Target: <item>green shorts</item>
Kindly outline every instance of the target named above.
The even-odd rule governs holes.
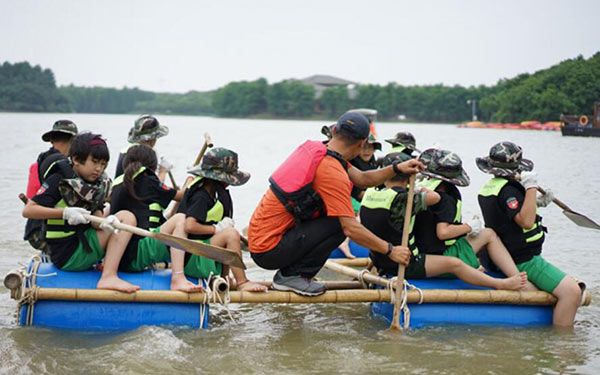
[[[222,264],[213,260],[200,256],[195,255],[191,255],[185,264],[184,271],[184,275],[197,278],[208,278],[212,274],[213,276],[217,276],[221,275],[222,271]],[[210,238],[205,240],[197,240],[195,241],[210,244]]]
[[[76,250],[66,263],[61,269],[67,271],[82,271],[87,270],[93,267],[93,265],[101,261],[105,255],[105,251],[101,247],[98,240],[96,229],[92,228],[89,228],[83,233],[92,251],[91,252],[87,252],[80,240]]]
[[[459,238],[456,242],[445,250],[443,254],[445,256],[449,256],[457,258],[461,260],[466,264],[473,268],[478,268],[480,265],[478,258],[469,242],[467,240],[465,236]],[[455,274],[448,273],[438,276],[441,278],[456,278]]]
[[[361,205],[361,202],[352,197],[351,196],[352,207],[353,205],[354,214],[356,215],[359,213]]]
[[[426,254],[420,252],[417,256],[411,257],[409,265],[405,269],[405,279],[422,279],[426,278],[426,274],[425,265]]]
[[[527,273],[528,280],[540,289],[550,293],[554,290],[566,275],[566,273],[562,271],[544,259],[539,254],[528,261],[517,264],[517,267],[520,272],[526,271]]]
[[[146,237],[139,240],[137,246],[137,253],[136,258],[125,268],[129,272],[141,272],[145,270],[149,267],[157,263],[165,262],[170,260],[170,252],[168,247],[163,243],[153,238]]]

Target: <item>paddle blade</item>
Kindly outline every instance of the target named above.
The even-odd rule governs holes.
[[[183,250],[192,254],[202,256],[230,266],[246,269],[246,268],[239,254],[233,251],[223,248],[187,239],[158,232],[159,233],[152,233],[154,238],[169,246]]]
[[[588,228],[593,229],[600,230],[600,225],[595,222],[587,217],[583,215],[573,211],[568,211],[566,210],[562,212],[566,216],[577,225],[579,226]]]

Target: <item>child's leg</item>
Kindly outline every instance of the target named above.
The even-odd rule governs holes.
[[[505,279],[496,279],[469,266],[459,259],[454,257],[434,255],[427,255],[425,261],[426,277],[434,277],[446,273],[452,273],[462,280],[470,284],[498,289],[515,290],[519,290],[525,285],[526,275],[524,272]]]
[[[212,237],[210,243],[214,245],[226,248],[237,252],[241,255],[240,237],[238,231],[234,228],[227,228],[216,234]],[[237,282],[238,290],[242,291],[257,292],[267,292],[267,287],[261,284],[250,281],[247,278],[244,270],[237,267],[231,267],[231,270]]]
[[[573,326],[576,313],[580,303],[582,292],[576,281],[571,276],[566,276],[552,292],[558,299],[557,303],[555,306],[553,316],[553,324],[557,326]]]
[[[98,239],[102,248],[106,250],[103,269],[101,277],[97,284],[97,289],[110,289],[129,293],[134,292],[139,289],[139,286],[134,285],[119,278],[117,272],[120,260],[132,235],[129,231],[121,231],[117,234],[113,234],[99,229],[97,232]],[[130,211],[120,211],[115,215],[124,224],[135,226],[136,222],[135,216]]]
[[[174,290],[188,292],[200,292],[205,289],[200,285],[195,284],[187,279],[184,273],[185,251],[172,247],[170,248],[171,257],[171,263],[172,273],[170,290]],[[171,234],[180,237],[186,238],[187,234],[184,229],[185,215],[180,213],[173,216],[162,225],[161,228],[161,233]]]
[[[490,258],[500,269],[506,276],[513,276],[519,274],[519,271],[508,251],[493,229],[489,228],[484,228],[480,233],[474,236],[468,236],[467,240],[471,245],[476,255],[481,250],[487,247],[488,253]],[[527,281],[524,290],[529,290],[531,291],[538,290],[531,282]]]

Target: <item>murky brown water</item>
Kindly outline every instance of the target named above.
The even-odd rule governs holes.
[[[543,254],[562,269],[587,281],[595,304],[580,310],[574,332],[565,333],[549,328],[526,329],[467,327],[440,327],[408,331],[402,338],[386,333],[387,323],[370,317],[368,304],[314,305],[233,305],[231,309],[236,322],[231,322],[223,308],[214,307],[210,330],[203,331],[165,327],[147,327],[121,334],[95,334],[17,327],[14,320],[15,304],[4,287],[0,285],[0,373],[161,373],[165,372],[250,374],[337,373],[395,374],[400,373],[429,374],[581,373],[594,374],[600,373],[600,291],[599,256],[600,232],[576,228],[555,206],[543,210],[544,220],[550,231]],[[600,220],[600,139],[568,138],[554,132],[466,129],[437,125],[377,124],[379,139],[388,138],[401,129],[413,132],[421,149],[434,144],[459,152],[473,183],[463,190],[465,218],[478,211],[475,193],[488,177],[476,169],[474,157],[486,154],[492,143],[507,139],[524,146],[526,157],[534,160],[543,186],[552,187],[557,196],[577,210]],[[158,142],[157,150],[175,163],[175,176],[183,180],[185,166],[192,162],[202,143],[202,132],[209,131],[216,145],[230,148],[240,153],[240,167],[253,173],[248,185],[232,189],[237,227],[243,228],[267,186],[267,177],[295,146],[307,138],[320,139],[320,123],[312,121],[235,120],[194,117],[160,116],[161,121],[171,127],[171,134]],[[0,276],[27,261],[33,252],[21,239],[24,222],[20,215],[22,206],[16,196],[25,189],[28,166],[45,146],[39,137],[58,118],[71,117],[81,128],[100,132],[107,137],[113,159],[109,166],[112,175],[117,153],[125,145],[127,132],[136,116],[129,115],[0,114],[2,161],[0,181]],[[273,273],[255,268],[248,269],[251,279],[270,280]]]

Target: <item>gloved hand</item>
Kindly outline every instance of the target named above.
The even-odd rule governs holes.
[[[553,193],[550,189],[545,189],[546,193],[538,196],[537,199],[537,206],[540,207],[546,207],[551,203],[554,198],[554,194]]]
[[[474,215],[472,220],[466,222],[465,224],[467,224],[471,229],[469,233],[467,234],[477,235],[483,228],[483,223],[479,216],[475,215]]]
[[[62,218],[68,222],[68,224],[73,225],[87,224],[90,222],[82,214],[92,214],[87,210],[80,207],[67,207],[63,209]]]
[[[169,171],[173,168],[173,164],[171,163],[166,159],[162,156],[161,157],[159,163],[159,168],[162,169]]]
[[[537,189],[538,185],[537,176],[537,172],[522,172],[521,174],[521,178],[520,182],[526,190],[532,188]]]
[[[233,228],[235,224],[233,220],[234,219],[232,219],[228,217],[224,217],[220,222],[215,225],[214,224],[215,230],[215,234],[227,228]]]
[[[101,229],[114,234],[118,234],[119,233],[119,229],[115,228],[113,224],[120,224],[120,220],[114,215],[109,215],[109,216],[105,218],[101,224],[99,225],[100,229]]]

